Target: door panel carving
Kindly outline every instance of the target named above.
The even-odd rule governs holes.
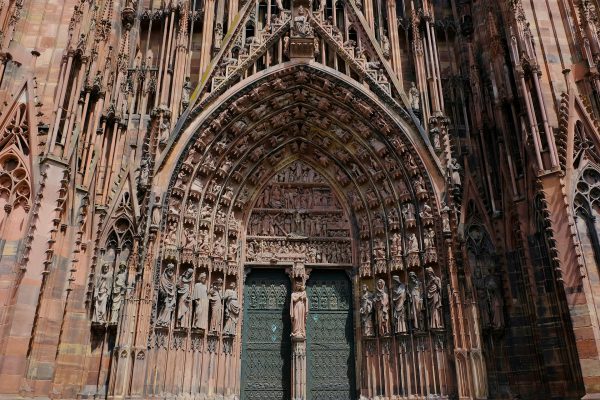
[[[242,356],[242,383],[241,396],[243,400],[290,400],[290,361],[291,355],[290,332],[289,301],[290,286],[289,279],[284,271],[271,270],[256,270],[250,273],[246,281],[244,301],[243,349]]]
[[[309,311],[307,325],[307,346],[308,400],[328,400],[355,399],[355,373],[354,362],[351,283],[343,271],[313,271],[307,285],[307,291],[309,299]]]

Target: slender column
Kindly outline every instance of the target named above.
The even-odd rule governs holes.
[[[302,400],[306,399],[306,338],[299,338],[293,337],[292,340],[293,351],[292,370],[292,400]]]

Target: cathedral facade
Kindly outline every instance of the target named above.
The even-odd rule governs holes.
[[[42,398],[55,399],[345,400],[454,399],[600,399],[600,3],[591,0],[0,0],[0,399]]]

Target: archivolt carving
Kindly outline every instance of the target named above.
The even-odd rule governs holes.
[[[214,355],[222,353],[228,357],[240,346],[237,300],[242,296],[244,265],[272,263],[294,264],[298,262],[347,269],[359,276],[367,291],[363,298],[365,310],[378,318],[364,334],[367,350],[373,341],[390,350],[396,334],[419,336],[422,349],[408,345],[405,350],[414,358],[418,353],[432,360],[443,355],[435,353],[431,342],[445,325],[441,313],[443,279],[437,241],[441,227],[431,182],[419,155],[403,132],[395,132],[395,124],[351,91],[315,74],[310,75],[299,68],[297,72],[278,76],[271,83],[246,90],[219,109],[199,129],[183,154],[172,178],[167,200],[160,264],[156,277],[158,297],[155,304],[154,327],[175,341],[175,333],[185,333],[188,341]],[[391,272],[406,288],[406,307],[404,312],[394,292],[399,286],[391,278]],[[441,375],[438,375],[427,391],[439,393]],[[369,385],[373,397],[384,383],[372,381]],[[203,359],[194,367],[206,372],[210,361]],[[368,358],[366,368],[376,368],[374,358]],[[235,384],[237,377],[228,375],[231,385]],[[370,299],[375,287],[379,288],[377,296]],[[226,357],[223,362],[228,365],[235,361]],[[188,273],[192,275],[190,280],[180,278]],[[397,325],[400,317],[405,325]],[[348,98],[355,108],[348,107]],[[198,294],[189,296],[198,287]]]

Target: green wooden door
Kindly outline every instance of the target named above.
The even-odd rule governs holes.
[[[291,355],[290,332],[291,327],[289,312],[290,285],[289,278],[282,270],[258,270],[254,269],[247,277],[244,292],[244,310],[241,385],[241,400],[289,400],[291,396],[290,382],[291,374]]]
[[[309,309],[307,321],[307,366],[308,400],[347,400],[356,398],[353,340],[352,305],[352,295],[351,282],[343,271],[317,271],[311,273],[307,286]]]

